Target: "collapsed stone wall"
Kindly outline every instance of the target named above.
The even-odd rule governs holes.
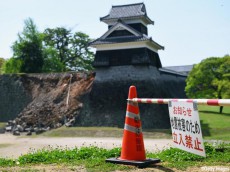
[[[75,122],[75,126],[107,126],[124,128],[126,106],[129,87],[134,84],[137,88],[138,97],[143,98],[185,98],[184,87],[185,89],[185,77],[160,73],[156,67],[150,66],[113,66],[115,67],[101,68],[96,69],[96,79],[94,73],[70,73],[46,74],[0,75],[0,121],[5,121],[15,119],[17,124],[26,127],[38,127],[55,128],[64,124],[66,120],[74,118]],[[170,126],[167,105],[145,104],[139,104],[142,123],[142,128],[169,128]],[[70,85],[69,105],[66,106],[68,91]],[[72,83],[69,82],[72,74]]]
[[[75,119],[75,116],[79,114],[79,112],[83,105],[78,98],[90,91],[94,78],[95,77],[94,73],[58,73],[54,74],[34,74],[12,75],[0,75],[1,93],[5,95],[9,94],[7,99],[1,99],[0,105],[1,105],[0,117],[0,121],[4,121],[11,120],[5,130],[14,131],[28,131],[41,130],[46,130],[59,127],[71,121],[68,125],[72,125]]]
[[[76,119],[76,125],[81,126],[111,126],[124,127],[125,115],[128,92],[130,85],[136,85],[138,97],[147,98],[185,98],[184,87],[185,89],[185,77],[182,77],[174,75],[169,75],[160,73],[156,67],[150,66],[113,66],[115,67],[103,68],[98,68],[96,71],[96,78],[93,84],[93,87],[91,92],[83,97],[82,98],[82,103],[88,107],[83,108],[80,114]],[[140,110],[140,114],[143,128],[170,128],[168,109],[167,105],[145,104],[139,104]]]

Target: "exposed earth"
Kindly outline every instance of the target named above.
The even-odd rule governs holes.
[[[8,121],[8,126],[7,124],[6,130],[12,132],[16,135],[20,135],[21,132],[27,132],[29,136],[33,132],[40,133],[54,128],[58,128],[64,125],[68,126],[72,126],[75,122],[75,118],[79,113],[82,107],[84,106],[79,99],[83,95],[90,91],[95,77],[94,73],[89,73],[83,72],[81,73],[72,73],[50,74],[44,75],[36,74],[32,74],[28,75],[24,74],[20,76],[15,76],[18,83],[20,82],[22,84],[25,91],[23,96],[28,95],[31,99],[24,109],[14,118],[11,117],[12,120]],[[10,98],[12,102],[20,102],[20,100],[14,101],[16,96],[13,93],[13,97]],[[7,79],[3,79],[1,84],[6,86],[10,84],[2,82],[7,80]],[[15,108],[14,104],[11,106]],[[14,76],[9,76],[12,78]],[[2,118],[5,116],[3,114]],[[1,121],[1,114],[0,119]]]

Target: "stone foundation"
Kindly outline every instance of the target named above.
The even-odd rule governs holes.
[[[77,117],[76,124],[78,126],[103,126],[124,127],[124,123],[126,110],[126,100],[128,96],[128,91],[130,86],[133,85],[137,87],[137,93],[139,98],[185,98],[184,87],[185,89],[185,77],[182,77],[174,75],[168,75],[160,73],[156,67],[150,66],[116,66],[118,67],[100,68],[96,70],[96,78],[93,85],[92,91],[88,94],[81,98],[84,103],[83,103],[86,107],[82,109],[81,114]],[[170,128],[168,109],[167,105],[145,104],[139,104],[140,110],[140,115],[142,122],[142,128],[155,128],[157,129]]]

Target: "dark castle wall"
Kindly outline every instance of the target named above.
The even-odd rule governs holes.
[[[0,121],[6,121],[14,119],[21,111],[31,100],[32,99],[30,95],[28,94],[23,85],[23,76],[17,75],[0,75]]]
[[[185,77],[180,77],[172,75],[161,74],[156,67],[150,66],[133,66],[117,66],[106,68],[98,68],[96,71],[96,79],[95,79],[92,91],[87,95],[82,98],[83,104],[87,107],[84,107],[81,113],[77,118],[76,126],[111,126],[124,127],[124,123],[126,110],[126,101],[128,94],[129,87],[134,84],[137,88],[138,97],[143,98],[185,98],[184,87],[185,89]],[[143,128],[170,128],[168,109],[167,105],[145,104],[139,104],[140,110],[140,114]]]
[[[155,66],[158,68],[162,67],[158,53],[152,51],[147,48],[135,48],[131,49],[113,50],[101,51],[97,51],[96,54],[95,59],[93,63],[94,68],[109,66],[115,66],[134,65],[150,65]]]

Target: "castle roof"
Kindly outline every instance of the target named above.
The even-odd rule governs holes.
[[[188,75],[189,72],[193,69],[194,65],[184,65],[182,66],[171,66],[163,67],[162,70],[165,70],[177,72],[181,74]]]
[[[106,23],[109,21],[120,19],[134,19],[138,18],[143,20],[147,23],[145,24],[154,24],[154,23],[147,15],[146,9],[144,3],[138,3],[134,4],[130,4],[124,5],[112,6],[112,7],[109,14],[105,16],[100,18],[100,20]]]
[[[185,77],[187,77],[187,75],[183,73],[176,71],[168,69],[167,69],[163,67],[164,68],[159,68],[159,70],[162,74],[163,73],[171,75],[175,75]]]
[[[142,36],[143,34],[132,27],[131,27],[125,23],[120,19],[118,19],[118,21],[111,27],[109,29],[106,33],[102,35],[99,39],[103,39],[105,38],[114,31],[118,29],[123,29],[127,30],[133,34],[134,35],[138,36]]]
[[[152,40],[152,38],[147,37],[143,35],[141,36],[130,36],[116,37],[112,37],[104,39],[100,39],[100,38],[95,40],[90,43],[90,46],[95,47],[97,46],[95,45],[110,44],[124,43],[131,42],[129,43],[136,42],[143,42],[141,41],[150,42],[152,44],[153,44],[159,49],[163,49],[164,51],[164,47]]]
[[[112,44],[116,43],[131,42],[145,41],[149,40],[149,38],[142,36],[125,36],[121,37],[114,37],[103,39],[97,39],[89,44],[92,46],[94,45],[105,44]]]
[[[111,27],[108,31],[99,38],[91,42],[90,41],[90,46],[95,47],[96,49],[97,45],[108,44],[113,44],[124,43],[131,42],[129,43],[136,42],[148,42],[158,49],[164,49],[164,47],[151,39],[153,38],[146,36],[148,35],[143,34],[136,30],[131,27],[123,22],[123,21],[119,19],[115,25]],[[132,34],[130,35],[125,36],[121,36],[109,37],[109,35],[113,32],[117,30],[115,29],[123,29],[128,31]]]

